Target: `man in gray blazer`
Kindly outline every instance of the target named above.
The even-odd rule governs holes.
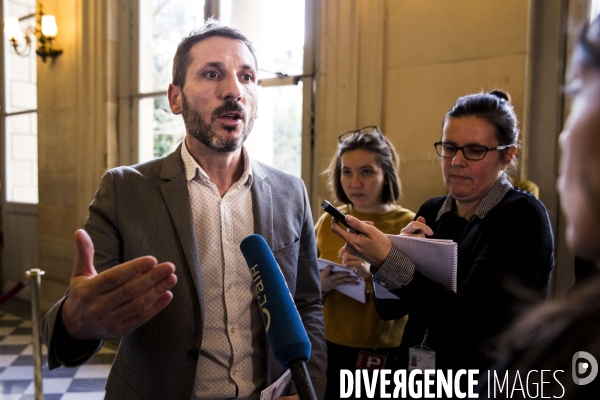
[[[43,318],[43,338],[48,347],[49,368],[82,365],[97,352],[105,339],[123,336],[106,385],[107,399],[257,399],[261,390],[275,381],[285,371],[269,350],[257,302],[253,294],[251,276],[239,249],[239,241],[253,232],[262,235],[272,250],[286,280],[312,344],[312,353],[307,365],[317,396],[322,399],[325,387],[326,354],[314,231],[310,208],[303,181],[251,159],[243,146],[257,115],[257,64],[251,44],[240,32],[211,20],[181,41],[174,59],[173,80],[167,91],[172,112],[183,116],[187,131],[184,142],[167,157],[130,167],[121,167],[108,171],[102,178],[83,231],[76,231],[77,255],[68,293]],[[296,394],[281,399],[298,399]]]

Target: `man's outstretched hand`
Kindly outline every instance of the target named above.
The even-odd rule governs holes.
[[[75,234],[77,252],[69,288],[69,294],[62,307],[62,321],[70,338],[76,340],[107,339],[120,337],[134,330],[148,321],[169,304],[174,295],[169,291],[176,283],[175,266],[168,262],[157,264],[157,260],[150,256],[141,257],[116,266],[98,274],[93,264],[94,252],[93,243],[86,231],[79,229]]]

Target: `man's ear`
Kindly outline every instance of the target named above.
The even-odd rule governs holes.
[[[168,95],[169,105],[171,110],[173,114],[178,115],[182,113],[183,107],[183,97],[182,99],[183,94],[181,88],[178,86],[173,84],[169,84],[168,91]]]

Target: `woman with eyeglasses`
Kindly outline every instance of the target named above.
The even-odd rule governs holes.
[[[330,228],[332,216],[324,213],[315,225],[318,257],[341,264],[355,271],[364,281],[366,289],[364,304],[334,289],[341,285],[357,285],[357,279],[346,272],[333,272],[330,265],[321,271],[321,277],[328,356],[327,383],[326,399],[337,399],[340,395],[340,370],[345,369],[353,371],[358,368],[375,367],[379,369],[386,367],[386,361],[391,358],[390,352],[399,346],[407,317],[385,321],[378,316],[373,301],[373,286],[368,265],[364,261],[341,250],[345,243],[342,239],[332,233]],[[401,185],[397,172],[398,156],[393,146],[383,135],[378,127],[372,126],[340,134],[338,149],[325,173],[328,178],[328,185],[338,203],[343,203],[341,211],[362,220],[370,221],[383,232],[396,234],[414,219],[414,213],[396,204],[400,197]]]
[[[519,312],[520,307],[544,300],[548,292],[550,273],[554,265],[552,233],[546,209],[533,195],[513,187],[508,178],[508,171],[516,167],[518,140],[517,118],[506,93],[495,90],[489,93],[479,93],[461,97],[446,115],[443,124],[441,141],[435,143],[436,152],[441,158],[442,172],[448,195],[428,199],[417,212],[417,219],[402,230],[401,234],[424,238],[451,239],[458,243],[458,264],[457,293],[449,290],[421,274],[403,254],[392,248],[390,241],[381,231],[357,218],[346,218],[348,225],[360,233],[352,233],[333,221],[331,230],[346,241],[345,252],[361,257],[372,265],[373,280],[382,285],[400,298],[378,309],[383,318],[398,318],[408,314],[396,369],[409,368],[409,353],[420,354],[415,347],[423,344],[435,353],[433,358],[436,370],[478,369],[482,375],[491,362],[485,351],[486,342],[504,329]],[[422,369],[425,365],[415,356],[415,366]]]

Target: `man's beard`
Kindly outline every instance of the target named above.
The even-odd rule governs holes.
[[[182,92],[183,105],[182,116],[188,133],[209,148],[216,151],[225,153],[234,151],[240,148],[248,136],[253,126],[253,118],[248,119],[245,111],[238,102],[231,101],[227,101],[222,106],[218,107],[212,112],[210,123],[205,122],[200,114],[195,110],[190,108],[185,95]],[[231,137],[221,137],[215,133],[212,126],[212,122],[220,116],[228,112],[237,112],[246,123],[239,138]],[[227,126],[223,128],[229,132],[233,132],[236,128]]]

